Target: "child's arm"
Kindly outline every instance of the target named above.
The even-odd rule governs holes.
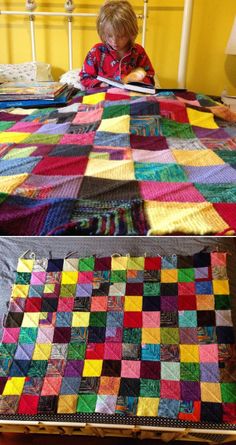
[[[89,52],[86,57],[82,68],[79,75],[80,75],[80,81],[82,86],[86,89],[97,87],[101,86],[101,82],[96,78],[98,74],[98,60],[95,47],[94,49],[93,47]]]

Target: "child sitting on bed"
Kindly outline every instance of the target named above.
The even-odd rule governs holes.
[[[80,81],[83,89],[108,86],[104,82],[102,83],[96,78],[98,75],[120,81],[141,81],[154,86],[154,70],[150,61],[143,47],[135,42],[138,32],[138,25],[136,15],[130,3],[125,0],[107,0],[100,9],[97,19],[97,31],[103,43],[98,43],[90,50],[85,59],[80,75]]]

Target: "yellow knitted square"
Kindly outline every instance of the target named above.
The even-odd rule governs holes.
[[[143,397],[139,397],[138,399],[137,416],[157,416],[158,412],[159,400],[159,398],[153,398]]]
[[[9,151],[3,158],[5,160],[9,159],[24,158],[29,157],[37,148],[37,146],[30,146],[32,147],[19,148],[15,148]]]
[[[102,370],[103,360],[98,360],[94,359],[96,360],[84,360],[84,366],[82,376],[85,377],[99,377],[101,374]]]
[[[29,289],[29,285],[14,284],[12,288],[12,292],[11,296],[14,298],[27,298]]]
[[[199,111],[194,109],[190,108],[187,107],[187,114],[191,125],[198,126],[204,128],[214,129],[219,128],[217,124],[215,123],[213,114],[211,113]]]
[[[202,382],[201,383],[201,401],[206,402],[211,402],[218,403],[222,401],[220,385],[220,383]]]
[[[160,344],[160,328],[142,328],[142,344]]]
[[[2,193],[6,193],[10,194],[27,179],[29,175],[25,173],[25,174],[16,175],[12,176],[1,176],[0,179],[0,192]]]
[[[60,395],[58,400],[58,404],[57,413],[76,413],[76,411],[78,395]]]
[[[140,312],[142,311],[142,307],[143,297],[141,296],[125,296],[125,300],[124,309],[126,312]]]
[[[33,269],[34,264],[34,260],[32,259],[30,259],[20,258],[18,262],[17,268],[17,272],[31,272]]]
[[[76,284],[78,281],[78,272],[74,271],[64,271],[62,272],[61,283],[64,284]],[[77,263],[78,265],[78,260]]]
[[[176,269],[162,269],[161,272],[161,282],[164,283],[168,283],[177,282],[178,280],[178,270]]]
[[[178,164],[182,165],[199,167],[202,166],[223,165],[225,163],[216,153],[209,149],[204,149],[206,150],[172,150],[172,153],[178,163]]]
[[[14,395],[21,395],[22,393],[25,381],[25,377],[10,377],[8,379],[2,394],[3,396]]]
[[[228,280],[213,280],[213,291],[215,295],[229,295],[229,284]]]
[[[85,176],[91,176],[99,178],[118,180],[134,180],[135,178],[133,161],[129,160],[109,160],[93,159],[89,159],[85,173]]]
[[[47,284],[45,284],[44,288],[43,293],[48,294],[53,293],[55,289],[55,284],[49,283]]]
[[[0,134],[0,142],[1,144],[6,143],[20,143],[24,141],[27,137],[31,135],[30,133],[14,132],[3,132],[1,133]]]
[[[22,327],[38,327],[39,324],[40,314],[39,312],[25,312],[23,318],[22,323]]]
[[[180,203],[145,201],[145,209],[150,227],[149,235],[161,235],[176,232],[191,234],[202,235],[212,233],[217,233],[223,231],[229,227],[222,218],[218,214],[211,203]]]
[[[132,270],[143,270],[144,268],[144,257],[128,257],[127,269]]]
[[[114,133],[129,133],[130,125],[130,116],[126,115],[122,115],[122,116],[115,117],[102,120],[99,127],[97,131],[109,132]]]
[[[47,360],[49,359],[51,354],[52,344],[36,344],[35,347],[32,359],[35,360]]]
[[[111,266],[112,270],[126,270],[127,268],[128,261],[128,257],[112,257],[112,259]]]
[[[72,327],[85,327],[89,326],[90,313],[88,312],[73,312],[72,317]]]
[[[180,344],[179,346],[180,348],[180,361],[183,362],[190,362],[194,363],[194,362],[198,363],[199,361],[199,346],[197,345]]]
[[[104,100],[105,100],[105,92],[99,92],[101,93],[90,94],[92,95],[87,95],[83,96],[83,100],[82,103],[87,104],[96,104]]]

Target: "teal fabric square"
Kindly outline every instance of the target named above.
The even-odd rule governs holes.
[[[197,327],[197,312],[195,311],[191,311],[185,310],[187,311],[179,311],[179,327]],[[186,297],[187,299],[187,296]]]
[[[188,177],[184,170],[180,165],[173,163],[166,163],[161,164],[155,163],[150,163],[134,162],[135,172],[135,178],[138,180],[156,181],[167,182],[188,182]]]
[[[141,360],[154,361],[159,361],[160,359],[160,344],[143,344],[142,347],[141,356]]]

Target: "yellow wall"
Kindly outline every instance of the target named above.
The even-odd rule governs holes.
[[[227,87],[228,92],[236,95],[236,56],[226,56],[224,52],[236,12],[236,0],[193,0],[194,4],[187,73],[187,87],[191,90],[209,94],[220,94],[223,89]],[[172,87],[177,86],[178,63],[184,0],[148,0],[149,16],[147,26],[147,32],[146,49],[158,74],[163,87]],[[37,60],[48,62],[52,65],[54,78],[58,78],[60,74],[68,69],[67,38],[67,22],[65,18],[55,18],[37,17],[36,24],[37,48]],[[30,60],[31,54],[29,39],[29,24],[27,18],[17,17],[13,18],[0,15],[0,63],[17,63]],[[98,39],[96,32],[94,18],[75,18],[73,28],[73,67],[80,67],[87,52]],[[104,0],[74,0],[76,7],[75,12],[96,12]],[[37,0],[38,6],[37,11],[64,11],[64,0],[54,0],[46,1]],[[0,0],[0,10],[24,10],[25,0]],[[143,0],[130,0],[137,12],[142,12]],[[141,34],[137,41],[141,43]]]

